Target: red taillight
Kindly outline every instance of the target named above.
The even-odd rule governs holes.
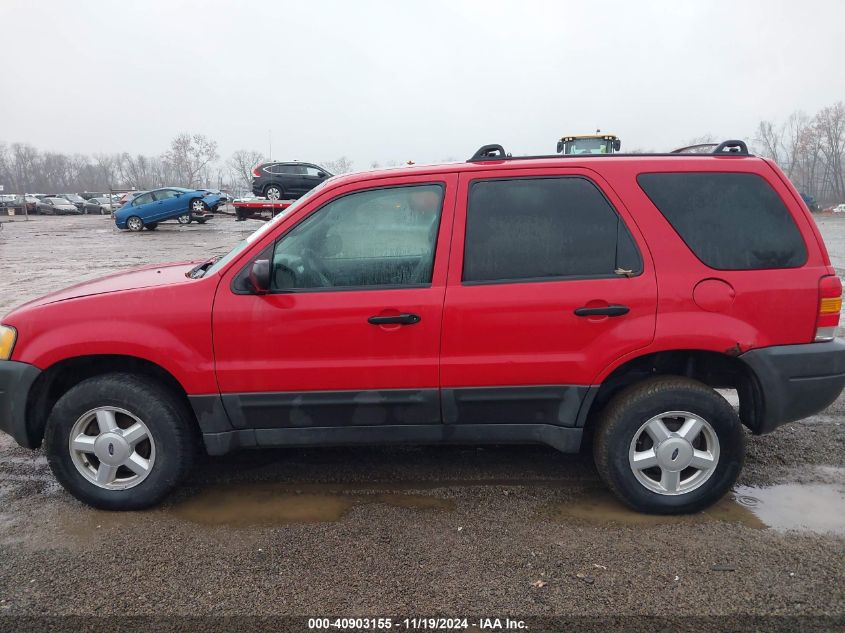
[[[253,167],[252,171],[252,175],[257,178],[261,176],[260,169],[261,165],[260,164]]]
[[[842,305],[842,283],[838,276],[824,276],[819,283],[819,301],[815,341],[829,341],[834,339],[839,322]]]

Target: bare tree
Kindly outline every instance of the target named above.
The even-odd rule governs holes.
[[[815,126],[818,132],[819,146],[825,162],[825,174],[829,190],[834,200],[842,200],[845,196],[845,173],[843,173],[843,153],[845,153],[845,104],[838,102],[836,104],[824,108],[816,115]]]
[[[104,190],[109,190],[113,188],[119,188],[120,184],[120,154],[94,154],[95,166],[99,175]]]
[[[190,187],[199,186],[203,170],[211,163],[218,160],[217,143],[201,134],[180,133],[171,142],[170,148],[163,156],[172,169],[174,175],[183,186]]]
[[[761,121],[758,125],[755,141],[758,145],[758,153],[772,159],[779,164],[783,164],[782,160],[784,152],[784,137],[785,131],[783,127],[777,128],[771,121]]]
[[[250,190],[253,176],[252,170],[257,164],[267,161],[262,152],[254,150],[236,150],[227,162],[228,167],[235,185],[246,190]]]
[[[341,174],[353,171],[354,167],[353,161],[345,156],[342,156],[334,160],[324,161],[320,164],[333,174]]]

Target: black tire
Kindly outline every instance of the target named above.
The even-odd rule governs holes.
[[[189,211],[186,213],[181,215],[176,218],[178,223],[182,225],[187,225],[191,223],[192,219],[191,212]]]
[[[730,404],[714,390],[703,383],[683,377],[667,376],[648,379],[627,388],[613,398],[598,417],[593,450],[595,462],[601,478],[621,501],[634,510],[655,514],[680,514],[697,512],[718,501],[734,484],[743,466],[745,455],[745,436],[738,415]],[[671,495],[652,491],[638,480],[629,461],[629,451],[635,436],[644,424],[652,418],[668,411],[682,411],[691,413],[707,421],[718,439],[719,457],[713,472],[700,486],[685,493]]]
[[[87,379],[73,387],[58,400],[48,419],[44,441],[45,450],[50,467],[61,485],[76,498],[94,507],[109,510],[138,510],[158,504],[191,470],[196,456],[199,438],[186,406],[168,389],[148,378],[122,373],[111,373]],[[155,460],[146,478],[133,487],[122,490],[100,488],[82,475],[74,464],[69,447],[70,434],[76,421],[87,412],[105,406],[118,407],[132,413],[146,424],[155,443]]]
[[[269,200],[280,200],[284,199],[284,190],[280,185],[272,184],[266,187],[264,191],[265,197]],[[275,198],[270,196],[275,194],[272,192],[278,192]]]
[[[158,227],[158,223],[156,222],[152,222],[154,223],[149,223],[144,226],[145,229],[152,231],[157,229]]]
[[[199,224],[205,224],[208,220],[208,218],[201,218],[196,220]]]

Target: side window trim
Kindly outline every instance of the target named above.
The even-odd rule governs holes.
[[[620,237],[620,230],[624,231],[633,246],[637,259],[637,265],[629,276],[613,273],[589,275],[562,275],[538,277],[528,277],[487,280],[465,280],[466,254],[467,233],[464,231],[462,264],[460,274],[460,285],[465,286],[528,284],[537,283],[630,278],[641,276],[645,271],[644,259],[640,248],[631,230],[618,210],[598,183],[587,175],[579,174],[556,174],[480,177],[470,179],[467,186],[467,196],[465,202],[465,223],[469,222],[469,204],[472,188],[478,183],[523,180],[568,179],[581,179],[587,182],[595,188],[615,215],[617,220],[617,235],[615,259],[618,267]]]

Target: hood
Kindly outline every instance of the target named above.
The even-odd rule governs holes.
[[[26,308],[30,308],[83,297],[117,292],[136,289],[196,282],[197,281],[184,275],[200,261],[150,265],[131,269],[72,286],[46,295],[17,307],[13,312]]]

